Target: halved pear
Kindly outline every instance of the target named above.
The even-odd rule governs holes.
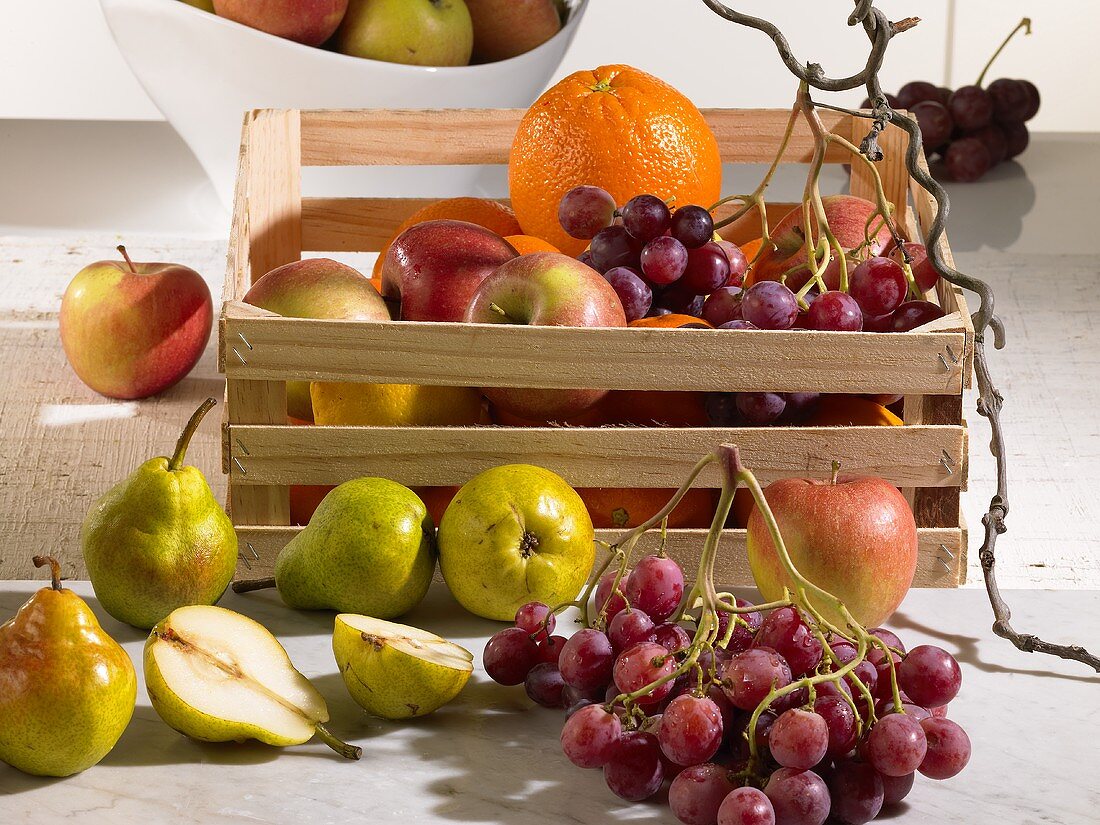
[[[464,687],[473,669],[473,655],[462,647],[424,630],[362,615],[340,614],[336,617],[333,639],[333,651],[345,683],[353,699],[368,712],[386,719],[396,720],[426,715],[451,701]]]
[[[302,744],[316,735],[344,757],[358,759],[362,749],[336,740],[322,725],[330,718],[324,698],[301,673],[294,668],[284,648],[268,630],[254,620],[230,610],[213,606],[196,605],[177,608],[153,628],[144,648],[144,668],[148,692],[153,708],[169,726],[192,738],[210,742],[257,740],[275,746]]]

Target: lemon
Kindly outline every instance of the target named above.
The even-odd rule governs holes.
[[[321,425],[413,426],[458,426],[478,424],[482,417],[482,399],[479,391],[471,388],[423,385],[313,382],[310,389],[316,424]]]

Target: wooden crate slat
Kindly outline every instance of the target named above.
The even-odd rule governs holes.
[[[913,587],[957,587],[965,578],[965,535],[961,528],[918,528],[918,562]],[[242,552],[236,575],[239,580],[272,576],[276,556],[281,548],[303,528],[296,527],[238,526],[237,530]],[[721,587],[754,586],[746,554],[745,530],[724,530],[715,567],[715,581]],[[666,551],[681,564],[689,578],[694,578],[705,537],[706,530],[668,530]],[[660,534],[652,532],[640,539],[635,552],[635,558],[657,549]],[[596,530],[596,539],[612,542],[621,536],[622,530]],[[437,570],[435,579],[442,581]]]
[[[227,424],[223,425],[224,443],[229,452],[223,456],[223,464],[230,468],[230,479],[238,467],[234,464],[235,452],[240,451],[240,446],[233,443],[233,426],[243,420],[251,421],[282,422],[286,420],[286,400],[285,383],[227,379],[226,399]],[[237,485],[229,484],[228,508],[234,523],[255,523],[275,525],[290,524],[288,487],[276,485]]]
[[[224,359],[227,377],[272,380],[295,378],[315,380],[504,387],[640,389],[742,391],[795,391],[953,394],[961,391],[962,378],[960,365],[945,367],[938,357],[950,345],[957,353],[963,349],[963,334],[950,332],[892,334],[723,331],[680,329],[526,327],[506,325],[415,322],[365,322],[257,317],[242,305],[232,303],[226,307],[225,338],[233,342],[243,335],[250,345],[246,363],[236,358]]]
[[[302,162],[303,166],[432,165],[507,164],[511,145],[524,110],[489,110],[467,109],[429,110],[305,110],[301,111]],[[790,112],[784,110],[705,109],[701,111],[715,135],[724,162],[771,163]],[[813,149],[812,136],[804,121],[798,121],[783,162],[804,164],[811,159]],[[847,135],[851,133],[850,116],[824,110],[820,113],[826,128]],[[826,155],[826,163],[845,163],[851,158],[844,149],[831,146]]]
[[[250,274],[256,277],[284,264],[300,259],[302,248],[301,240],[300,127],[298,112],[293,110],[260,110],[253,113],[249,125],[246,208],[249,238]]]
[[[839,460],[845,473],[878,475],[899,486],[926,487],[959,486],[962,476],[965,435],[961,426],[871,427],[661,428],[369,427],[339,427],[253,426],[234,423],[230,428],[231,450],[242,466],[230,467],[233,484],[333,484],[363,476],[383,476],[411,486],[461,484],[480,471],[504,463],[522,462],[540,465],[561,474],[572,486],[678,488],[697,460],[722,442],[738,443],[743,461],[766,483],[779,477],[802,476],[829,478],[832,460]],[[715,487],[721,484],[717,469],[711,468],[699,477],[698,485]],[[940,460],[946,452],[959,471],[947,472]]]

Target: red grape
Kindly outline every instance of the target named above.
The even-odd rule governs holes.
[[[921,725],[910,716],[903,714],[891,714],[880,719],[872,729],[866,740],[864,748],[866,758],[876,770],[883,774],[891,776],[902,776],[918,769],[924,759],[927,748],[927,740]]]
[[[662,646],[652,642],[642,642],[628,649],[618,656],[614,663],[613,674],[615,684],[621,693],[632,693],[642,689],[661,678],[670,674],[675,670],[676,664],[675,658]],[[673,681],[668,681],[655,688],[649,695],[638,700],[638,704],[657,704],[672,691]]]
[[[556,627],[556,618],[551,614],[548,606],[540,602],[530,602],[520,607],[515,614],[515,625],[535,637],[535,641],[543,641]]]
[[[868,661],[864,660],[856,665],[851,673],[844,677],[844,682],[849,689],[852,696],[858,698],[862,696],[861,691],[857,688],[853,677],[858,678],[868,690],[873,695],[878,683],[879,673],[875,665]]]
[[[613,197],[604,189],[593,186],[577,186],[565,193],[560,202],[558,212],[559,222],[567,234],[577,239],[590,240],[603,228],[611,225],[616,207]]]
[[[636,267],[639,262],[640,246],[621,225],[613,225],[600,230],[592,239],[590,249],[595,268],[602,273],[617,267]]]
[[[722,802],[717,813],[716,825],[776,825],[777,821],[772,802],[765,793],[755,788],[746,786],[730,792]]]
[[[792,708],[781,713],[771,728],[769,735],[769,747],[772,756],[781,766],[803,770],[810,769],[825,757],[829,742],[829,731],[825,719],[818,714],[796,708]]]
[[[617,654],[643,641],[652,642],[656,641],[655,627],[654,623],[646,612],[636,609],[628,609],[620,612],[612,620],[609,625],[607,634],[613,649]]]
[[[896,106],[891,102],[891,107],[912,110],[915,105],[923,101],[934,101],[939,100],[939,90],[936,85],[925,81],[911,81],[902,86],[895,98]]]
[[[884,627],[870,628],[868,632],[883,642],[890,647],[904,653],[906,649],[904,644],[896,634]]]
[[[566,720],[561,733],[561,746],[567,758],[574,764],[582,768],[600,768],[606,765],[613,755],[622,735],[621,722],[616,715],[607,711],[600,705],[592,704],[580,709]]]
[[[704,401],[704,408],[710,425],[715,427],[728,426],[737,426],[740,422],[740,417],[736,405],[736,393],[727,393],[713,392],[707,394]]]
[[[730,241],[720,240],[716,244],[725,252],[730,266],[730,274],[725,286],[742,286],[744,278],[748,268],[748,261],[740,247]]]
[[[730,276],[731,268],[725,252],[713,241],[688,251],[688,264],[679,284],[684,288],[699,295],[707,295],[724,285]]]
[[[598,612],[605,608],[604,613],[609,620],[627,606],[625,597],[621,595],[621,585],[626,581],[630,571],[626,569],[620,582],[620,592],[612,595],[612,590],[618,571],[611,570],[604,574],[596,588],[594,598],[594,608]]]
[[[808,322],[811,329],[823,331],[862,331],[862,313],[859,305],[852,296],[843,292],[830,290],[817,297],[812,303],[808,312]]]
[[[995,166],[1006,159],[1008,151],[1008,144],[1005,132],[1001,125],[996,123],[991,123],[981,129],[969,133],[965,136],[978,139],[985,145],[990,155],[990,167]]]
[[[623,225],[630,234],[640,242],[645,243],[663,234],[670,224],[670,211],[664,201],[654,195],[644,194],[633,198],[624,205],[620,213]]]
[[[938,101],[927,100],[919,103],[912,107],[911,112],[918,122],[926,152],[931,153],[950,140],[954,126],[953,118],[945,105]]]
[[[986,89],[993,103],[993,117],[1000,122],[1023,122],[1030,107],[1031,101],[1028,89],[1018,80],[1003,78],[991,82]]]
[[[814,712],[824,720],[828,731],[828,740],[826,755],[833,758],[844,756],[855,747],[857,739],[857,729],[855,713],[844,699],[838,696],[822,696],[820,689],[814,704]]]
[[[761,426],[775,422],[784,412],[786,403],[784,396],[780,394],[767,392],[748,392],[737,394],[735,403],[738,411],[747,424]]]
[[[745,291],[742,301],[742,317],[762,330],[773,330],[790,329],[798,314],[798,305],[794,294],[785,285],[772,281],[762,281],[754,284]]]
[[[682,277],[688,264],[688,250],[678,239],[668,236],[660,236],[650,241],[641,252],[640,261],[642,272],[649,282],[656,285],[665,285],[673,283]]]
[[[951,143],[945,154],[945,162],[949,172],[954,180],[962,182],[972,182],[981,178],[991,168],[991,157],[989,151],[981,140],[973,137],[966,137]]]
[[[949,653],[938,647],[930,645],[921,645],[908,652],[898,668],[898,684],[917,704],[926,707],[935,707],[948,704],[958,693],[961,686],[962,676],[958,663]]]
[[[993,103],[989,94],[983,89],[975,85],[968,85],[959,88],[953,92],[949,101],[948,108],[956,126],[965,131],[971,131],[982,128],[991,121],[993,114]]]
[[[558,665],[567,638],[559,635],[553,635],[538,644],[539,662],[549,662]]]
[[[1011,159],[1022,153],[1027,147],[1029,143],[1029,131],[1025,124],[1021,123],[1008,123],[1001,125],[1004,132],[1007,144],[1006,159]]]
[[[617,266],[604,273],[604,277],[616,292],[622,304],[626,318],[628,322],[643,318],[652,306],[653,295],[649,286],[635,270],[625,266]]]
[[[898,777],[892,777],[879,774],[883,783],[884,795],[884,805],[888,805],[895,804],[903,800],[908,794],[912,788],[915,778],[915,773],[911,773]]]
[[[678,564],[672,559],[658,555],[648,555],[638,562],[626,582],[623,591],[632,606],[644,611],[656,622],[662,622],[674,613],[683,597],[684,589],[684,575]]]
[[[664,778],[664,774],[657,737],[650,732],[632,731],[623,733],[604,769],[605,781],[612,792],[621,798],[633,802],[641,801],[655,794],[660,788]]]
[[[663,752],[670,761],[683,766],[697,765],[708,760],[717,752],[723,738],[723,723],[720,711],[716,704],[708,698],[685,694],[674,698],[664,710],[658,738]]]
[[[718,611],[718,620],[719,624],[718,641],[724,639],[730,621],[735,621],[735,628],[725,649],[732,653],[744,650],[752,646],[753,638],[763,622],[763,615],[758,611],[754,611],[736,614],[737,620],[733,618],[735,614],[730,614],[723,611]],[[737,597],[734,602],[737,607],[751,607],[753,603]]]
[[[732,703],[743,710],[754,710],[774,687],[781,688],[791,683],[791,673],[788,663],[773,649],[762,647],[753,647],[732,656],[722,670],[722,687]]]
[[[669,805],[672,812],[684,825],[715,825],[719,820],[719,809],[724,799],[737,787],[727,768],[713,763],[705,763],[686,768],[677,775],[669,787],[668,796]]]
[[[906,299],[908,284],[901,266],[896,261],[886,257],[874,256],[861,263],[852,271],[849,287],[851,297],[855,300],[863,314],[871,316],[879,316],[893,312]]]
[[[789,666],[793,676],[798,677],[811,672],[821,661],[823,650],[821,643],[794,607],[782,607],[771,612],[764,620],[754,642],[754,646],[772,649],[782,656]]]
[[[884,789],[882,777],[870,765],[852,760],[839,761],[826,779],[831,798],[831,818],[842,825],[862,825],[876,818],[881,810],[884,799]]]
[[[948,708],[947,704],[942,706],[928,708],[931,715],[936,718],[946,718],[948,714]]]
[[[1028,121],[1032,119],[1039,110],[1040,106],[1040,95],[1036,86],[1031,82],[1027,80],[1019,80],[1018,82],[1022,84],[1028,96],[1028,105],[1021,120]]]
[[[780,768],[771,775],[764,790],[773,806],[777,825],[823,825],[829,814],[830,808],[830,796],[825,782],[813,771],[803,771],[787,768]]]
[[[688,648],[692,641],[691,637],[685,629],[677,624],[665,622],[655,627],[654,631],[655,641],[671,652],[675,652]]]
[[[740,287],[732,286],[725,286],[715,290],[707,297],[702,309],[702,318],[714,326],[719,327],[728,322],[741,319],[741,298],[744,292]]]
[[[664,290],[656,300],[658,305],[669,310],[674,313],[687,315],[695,317],[700,317],[705,300],[705,296],[696,294],[678,282]],[[686,328],[706,328],[705,324],[700,323],[696,325],[685,325]]]
[[[584,691],[578,689],[572,686],[567,683],[563,689],[562,696],[563,705],[568,709],[573,710],[577,710],[586,705],[595,703],[604,699],[605,692],[605,688],[601,687],[594,690]]]
[[[491,637],[486,645],[483,655],[483,663],[487,673],[493,680],[503,685],[517,685],[523,683],[529,672],[539,661],[539,652],[535,643],[527,632],[516,626],[498,632]]]
[[[950,719],[930,717],[919,722],[927,738],[927,752],[919,768],[920,773],[933,779],[941,780],[950,778],[961,772],[968,762],[971,754],[971,742],[964,729]]]
[[[689,249],[700,247],[712,239],[714,228],[713,219],[710,213],[701,206],[689,205],[678,209],[672,214],[671,223],[671,235]]]
[[[564,646],[559,662],[563,678],[567,683],[581,690],[593,690],[608,683],[611,679],[614,662],[614,653],[610,642],[605,634],[595,629],[585,628],[580,630],[568,639]]]
[[[928,257],[926,247],[922,244],[911,242],[905,242],[904,247],[910,257],[910,267],[919,288],[924,292],[934,287],[939,280],[939,276]],[[890,252],[890,257],[900,264],[902,260],[901,252],[895,248]]]
[[[820,394],[815,392],[793,392],[784,394],[786,401],[784,412],[784,421],[799,422],[807,418],[815,412],[820,402]]]
[[[527,675],[525,682],[525,689],[528,697],[538,704],[548,708],[562,708],[562,695],[565,684],[557,666],[547,662],[543,662],[534,666]]]
[[[897,332],[907,332],[917,327],[944,316],[943,310],[935,304],[921,300],[914,300],[903,303],[893,314],[892,331]]]
[[[930,712],[926,709],[910,702],[902,702],[903,712],[919,723],[928,718],[932,718]],[[876,712],[878,716],[883,717],[898,712],[891,696],[876,702]]]

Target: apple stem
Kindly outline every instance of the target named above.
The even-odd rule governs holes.
[[[239,581],[232,582],[232,590],[237,594],[272,588],[276,587],[276,579],[272,577],[258,579]]]
[[[46,565],[50,567],[52,589],[56,591],[62,590],[61,582],[62,578],[62,572],[60,564],[53,556],[33,556],[32,561],[36,568],[42,567]]]
[[[120,252],[132,273],[137,274],[137,270],[130,257],[124,245],[119,244],[116,248]]]
[[[360,759],[362,755],[362,748],[342,741],[331,733],[324,725],[319,723],[315,728],[317,736],[327,745],[338,754],[347,759],[356,760]]]
[[[196,410],[191,416],[179,438],[172,456],[169,461],[167,469],[171,471],[179,470],[182,466],[188,446],[195,432],[206,413],[218,403],[214,397],[208,397]]]
[[[838,478],[841,467],[841,462],[837,460],[833,460],[831,466],[831,477],[830,482],[834,487],[838,482]]]
[[[497,304],[492,302],[489,305],[489,309],[493,312],[500,315],[509,322],[515,323],[514,319],[501,307]]]

